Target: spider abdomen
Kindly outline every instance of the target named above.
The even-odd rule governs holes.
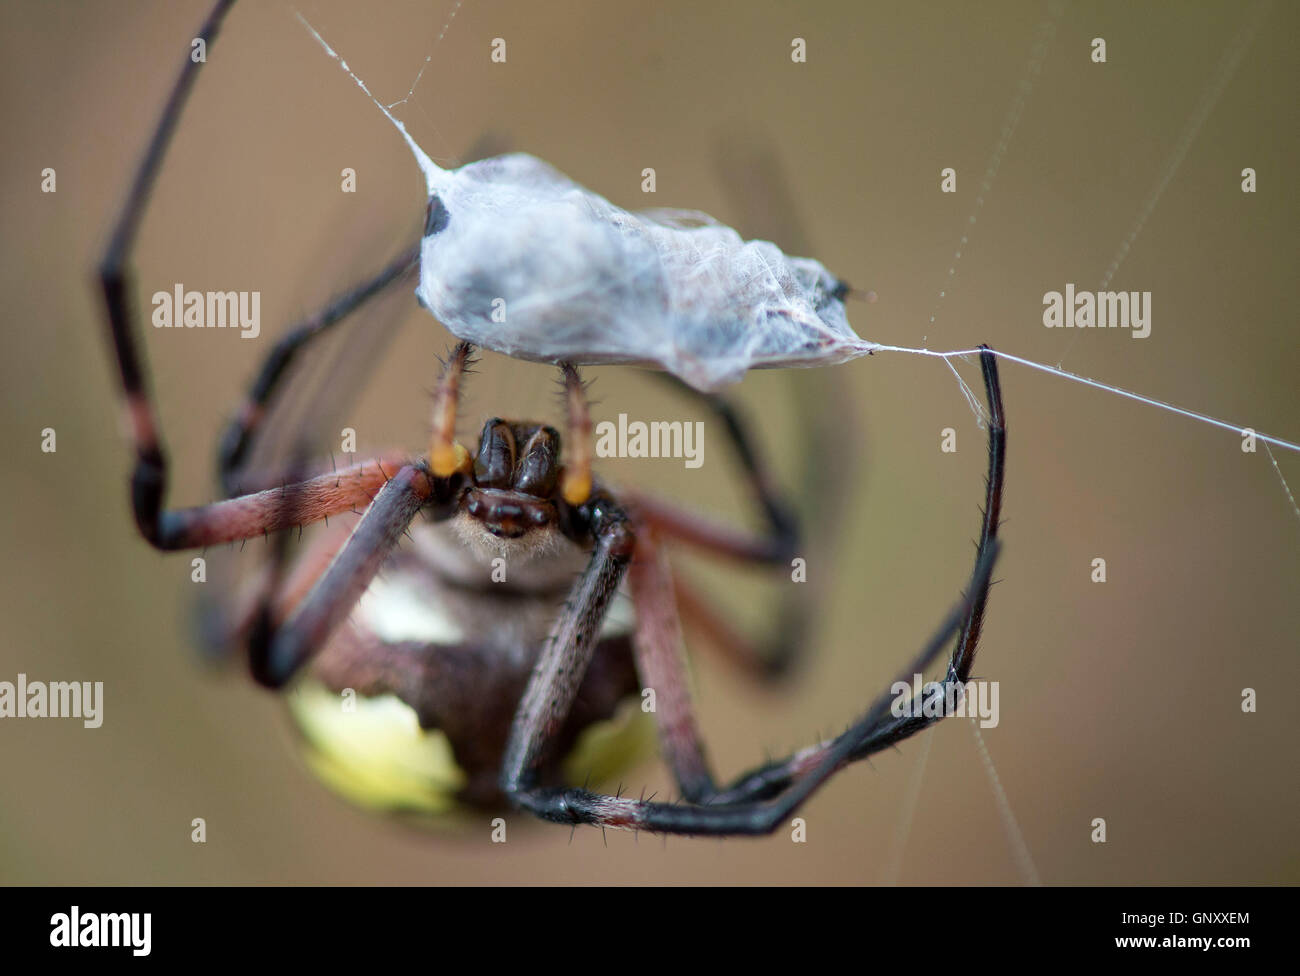
[[[414,543],[396,554],[290,695],[290,706],[304,736],[308,762],[327,785],[363,806],[441,814],[459,805],[494,807],[502,803],[497,781],[513,715],[572,577],[572,563],[586,555],[565,539],[546,554],[493,577],[492,559],[471,549],[446,526],[414,526]],[[639,719],[637,679],[632,654],[630,609],[624,598],[608,617],[572,713],[558,735],[543,775],[555,784],[605,778],[649,750],[654,736]]]

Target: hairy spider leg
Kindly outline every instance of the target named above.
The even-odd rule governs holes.
[[[419,247],[415,245],[406,250],[376,275],[344,292],[319,311],[296,324],[273,346],[260,367],[241,407],[227,425],[218,444],[218,477],[227,497],[240,493],[235,481],[242,465],[248,457],[261,429],[270,402],[283,388],[290,367],[301,352],[314,340],[326,333],[371,299],[385,292],[394,285],[409,279],[418,267]]]
[[[454,348],[443,369],[435,388],[432,421],[430,464],[433,473],[439,477],[447,477],[459,471],[468,471],[473,462],[467,449],[455,440],[455,433],[461,378],[468,369],[473,348],[469,342],[461,341]]]
[[[698,739],[681,720],[691,710],[679,700],[677,669],[662,667],[671,657],[662,646],[649,654],[638,650],[640,665],[666,678],[673,706],[660,736],[669,746],[670,763],[689,802],[676,804],[602,795],[584,789],[540,787],[535,776],[549,738],[570,705],[591,654],[593,621],[598,621],[632,560],[638,542],[625,513],[611,506],[606,512],[588,568],[571,593],[566,609],[553,627],[516,716],[500,784],[516,805],[550,821],[670,833],[724,835],[770,833],[840,767],[876,752],[937,722],[939,717],[896,718],[891,712],[892,690],[880,695],[859,720],[841,735],[740,776],[729,789],[710,793],[704,785],[708,773]],[[993,569],[1000,546],[997,539],[1005,466],[1006,431],[995,355],[982,346],[981,364],[989,405],[989,464],[980,539],[968,589],[918,655],[900,675],[900,681],[927,670],[955,634],[956,640],[945,676],[945,684],[968,679],[983,621]],[[677,641],[681,633],[660,629],[655,640]]]
[[[403,484],[411,481],[405,455],[395,455],[350,466],[345,469],[204,506],[181,509],[165,509],[168,466],[154,406],[147,384],[143,353],[134,334],[131,257],[156,178],[202,64],[189,56],[188,45],[183,64],[136,174],[98,270],[108,330],[117,361],[136,458],[130,486],[135,522],[144,540],[163,551],[196,548],[258,536],[370,505],[400,472]],[[323,316],[315,335],[388,282],[400,278],[404,266],[400,260],[377,278]],[[218,0],[197,34],[210,48],[234,0]],[[265,371],[268,393],[283,367],[272,361]],[[254,673],[265,669],[254,657]],[[260,617],[270,619],[265,607]]]
[[[564,389],[568,436],[565,443],[565,464],[561,480],[562,495],[568,504],[576,506],[586,502],[592,491],[592,425],[583,382],[575,366],[570,363],[562,363],[561,367]]]
[[[803,538],[796,509],[786,499],[766,463],[741,407],[724,395],[701,393],[670,374],[656,374],[677,390],[703,404],[721,424],[765,523],[763,532],[757,535],[736,530],[657,498],[629,494],[629,503],[642,524],[653,526],[663,538],[685,542],[710,555],[771,567],[790,566],[792,559],[801,552]],[[770,681],[787,674],[802,656],[811,617],[818,602],[803,592],[787,592],[781,600],[769,638],[758,644],[726,620],[679,569],[674,572],[674,591],[681,609],[713,648],[748,675]],[[806,465],[818,463],[815,457],[805,457]],[[806,454],[814,454],[810,440]],[[836,485],[823,485],[834,493]]]

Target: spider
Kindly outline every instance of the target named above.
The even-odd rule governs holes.
[[[186,61],[150,142],[100,266],[100,280],[135,453],[130,497],[139,533],[158,551],[193,549],[277,533],[360,508],[364,514],[345,538],[339,528],[310,545],[283,579],[276,564],[238,624],[256,681],[277,690],[306,673],[332,691],[352,690],[369,699],[392,695],[414,710],[422,727],[443,732],[461,770],[457,796],[471,804],[508,803],[548,821],[690,835],[752,835],[772,832],[836,771],[925,729],[940,717],[891,713],[892,693],[881,694],[846,731],[719,785],[709,768],[689,695],[675,588],[662,543],[682,541],[711,554],[760,565],[786,566],[799,549],[799,530],[738,410],[720,395],[699,393],[726,432],[767,526],[760,534],[725,528],[642,493],[613,489],[592,473],[590,421],[580,373],[572,363],[560,363],[567,410],[565,441],[552,425],[490,418],[473,453],[454,439],[459,393],[474,347],[462,341],[445,361],[434,395],[432,440],[428,457],[388,454],[341,470],[310,474],[298,463],[266,480],[277,487],[237,495],[233,477],[257,439],[265,411],[299,352],[374,296],[412,277],[420,258],[415,246],[276,343],[218,449],[225,500],[194,508],[165,508],[168,469],[132,315],[130,258],[149,193],[202,62]],[[560,761],[585,729],[646,689],[654,689],[660,746],[683,802],[605,795],[562,782]],[[983,346],[980,359],[989,410],[987,486],[977,554],[967,590],[899,677],[925,672],[953,642],[943,682],[965,683],[971,674],[998,548],[1006,436],[995,356]],[[199,33],[209,47],[232,0],[220,0]],[[395,589],[405,588],[407,619],[361,610],[391,604]],[[790,658],[751,653],[745,658],[755,670],[778,671]],[[636,617],[630,628],[613,609],[626,592]],[[495,558],[512,566],[508,584],[489,581]],[[432,200],[426,232],[436,231]],[[405,533],[415,545],[397,550]]]

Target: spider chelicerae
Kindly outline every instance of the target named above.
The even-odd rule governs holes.
[[[572,363],[560,363],[568,415],[563,452],[559,430],[545,424],[489,418],[473,453],[454,439],[459,393],[474,347],[462,341],[445,361],[435,392],[432,440],[427,458],[395,453],[326,473],[309,474],[300,460],[273,474],[282,483],[252,494],[237,494],[234,480],[258,436],[267,409],[300,351],[375,296],[412,278],[419,265],[417,245],[276,343],[218,449],[226,500],[188,510],[165,508],[167,467],[131,313],[130,257],[150,191],[201,62],[187,60],[144,157],[102,262],[99,274],[136,454],[130,496],[142,537],[160,551],[196,549],[285,531],[363,508],[355,527],[321,535],[283,574],[277,565],[232,631],[242,635],[255,679],[276,690],[299,678],[370,700],[396,700],[414,712],[422,729],[437,730],[456,763],[446,791],[473,805],[507,802],[549,821],[680,834],[769,834],[837,770],[929,727],[938,716],[892,714],[893,692],[881,694],[845,732],[718,785],[708,765],[689,695],[676,588],[662,544],[681,541],[716,556],[783,567],[799,552],[799,530],[738,410],[720,395],[699,394],[728,435],[766,525],[760,534],[726,528],[647,495],[608,487],[592,473],[591,429],[581,376]],[[682,795],[681,803],[598,793],[564,783],[563,760],[588,728],[651,689],[660,748]],[[986,499],[975,564],[966,593],[899,675],[903,682],[926,670],[952,645],[943,681],[965,683],[971,674],[996,556],[1005,456],[1005,426],[995,356],[985,348],[980,357],[989,410]],[[742,646],[736,653],[755,670],[778,671],[790,658]],[[221,0],[198,33],[209,47],[232,0]],[[491,570],[498,559],[512,567],[507,582],[495,582]],[[434,200],[425,232],[438,233]],[[713,612],[699,601],[690,601],[692,613]],[[616,607],[630,601],[631,618]],[[397,549],[406,533],[415,544]]]

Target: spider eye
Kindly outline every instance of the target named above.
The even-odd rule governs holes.
[[[449,213],[437,194],[430,197],[426,215],[424,234],[426,238],[442,231],[448,225],[450,217]]]
[[[509,486],[515,465],[516,445],[514,434],[510,426],[498,418],[492,418],[485,423],[481,437],[479,450],[475,463],[475,480],[481,487],[504,488]]]

